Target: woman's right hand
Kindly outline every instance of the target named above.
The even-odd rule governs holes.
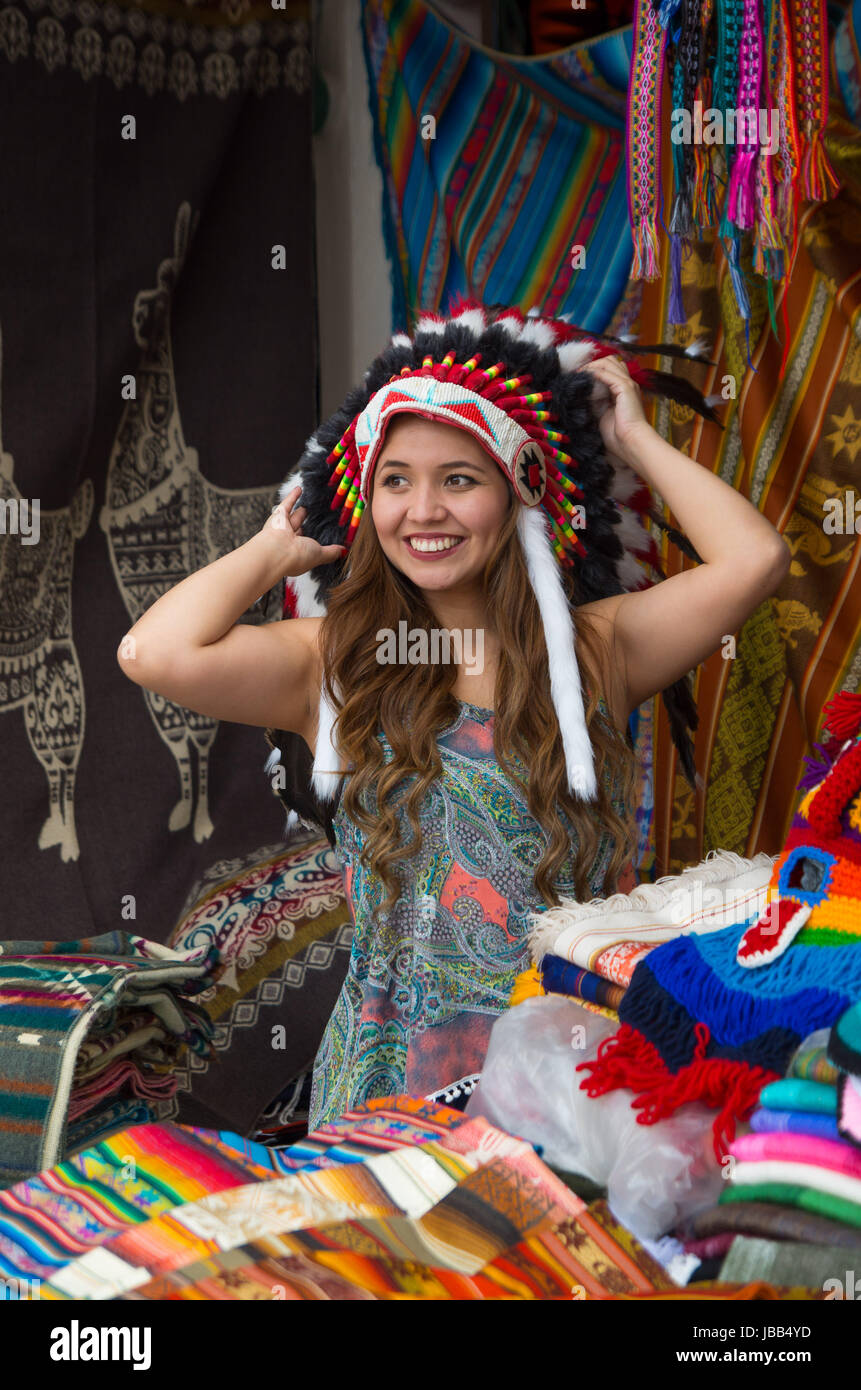
[[[321,545],[311,537],[302,534],[302,523],[307,513],[307,508],[301,507],[291,510],[302,491],[301,484],[295,486],[273,510],[263,527],[262,533],[271,536],[273,545],[279,545],[279,555],[284,567],[282,571],[284,577],[298,576],[312,569],[339,559],[346,553],[346,547],[340,544]]]

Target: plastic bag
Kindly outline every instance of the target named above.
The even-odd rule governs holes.
[[[609,1204],[620,1221],[639,1237],[652,1240],[669,1232],[691,1215],[715,1204],[723,1188],[722,1174],[713,1151],[712,1130],[713,1112],[698,1103],[684,1106],[675,1115],[650,1126],[638,1124],[631,1091],[620,1090],[593,1099],[579,1088],[587,1073],[576,1071],[578,1063],[595,1058],[600,1043],[618,1029],[613,1021],[582,1008],[576,1001],[558,994],[531,998],[500,1016],[493,1028],[480,1081],[466,1108],[468,1115],[484,1115],[491,1123],[540,1147],[545,1161],[562,1170],[579,1173],[607,1187]]]

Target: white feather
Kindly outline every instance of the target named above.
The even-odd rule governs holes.
[[[392,346],[399,347],[412,347],[411,339],[406,335],[402,333],[397,333],[392,336],[391,342]]]
[[[314,790],[321,800],[328,801],[334,798],[341,780],[342,773],[335,770],[341,768],[340,760],[333,743],[333,731],[335,712],[321,683],[317,738],[315,744],[315,755],[311,779]]]
[[[264,771],[266,775],[269,775],[280,761],[281,755],[281,749],[274,748],[268,756],[264,765]]]
[[[559,346],[557,350],[560,366],[563,371],[574,371],[580,369],[584,363],[591,361],[594,350],[594,345],[587,341],[581,340],[573,342],[567,342]]]
[[[529,321],[524,325],[520,336],[522,341],[533,343],[540,349],[554,348],[556,341],[556,335],[551,325],[540,320]]]
[[[296,616],[304,618],[309,617],[323,617],[327,611],[325,604],[321,602],[317,595],[316,583],[309,572],[295,576],[291,576],[288,580],[296,596]]]
[[[442,334],[445,328],[445,324],[433,318],[427,316],[419,319],[416,325],[416,333],[431,333]]]
[[[560,568],[544,525],[540,508],[524,507],[519,510],[517,524],[528,572],[541,614],[548,656],[552,700],[561,731],[569,789],[586,800],[595,800],[598,791],[591,743],[586,725],[579,668],[575,648],[575,632],[562,582]]]
[[[626,592],[635,592],[642,588],[645,571],[641,564],[630,554],[626,552],[623,559],[616,563],[616,572],[620,583]]]
[[[613,468],[610,492],[612,497],[617,500],[625,500],[642,487],[642,481],[631,467],[626,462],[615,455],[610,458]]]

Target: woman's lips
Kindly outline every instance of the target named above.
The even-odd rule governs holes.
[[[434,550],[417,550],[412,544],[410,538],[405,538],[404,542],[409,552],[414,558],[422,560],[438,560],[447,556],[458,550],[466,537],[458,537],[455,544],[442,549]]]

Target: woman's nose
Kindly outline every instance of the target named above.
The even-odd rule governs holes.
[[[420,484],[413,488],[408,509],[408,516],[415,521],[439,518],[445,514],[446,510],[445,500],[437,487],[432,484]]]

